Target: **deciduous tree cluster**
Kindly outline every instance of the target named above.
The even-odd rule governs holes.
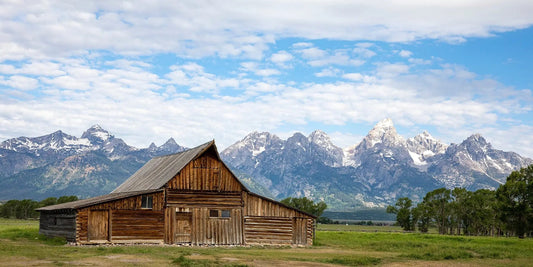
[[[521,238],[528,236],[533,237],[533,164],[518,171],[512,172],[507,178],[506,183],[502,185],[496,190],[481,189],[474,192],[461,188],[450,189],[440,188],[427,193],[421,202],[414,206],[412,200],[406,197],[398,199],[395,205],[387,207],[387,212],[396,214],[398,223],[405,231],[414,231],[417,227],[420,232],[427,232],[429,227],[435,226],[440,234],[490,235],[496,235],[517,236]]]
[[[322,201],[317,203],[307,198],[308,197],[296,198],[289,197],[282,200],[280,202],[286,205],[300,210],[318,217],[318,222],[325,223],[332,221],[330,219],[321,217],[322,214],[327,207],[326,203]]]
[[[27,219],[39,217],[39,212],[35,211],[35,209],[46,206],[64,203],[74,201],[79,199],[75,196],[62,196],[58,198],[54,197],[50,197],[43,200],[39,202],[30,199],[18,200],[10,200],[0,206],[0,217],[7,218]]]

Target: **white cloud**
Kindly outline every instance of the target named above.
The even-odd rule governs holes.
[[[364,76],[360,73],[347,73],[341,76],[343,77],[343,78],[355,81],[359,81],[363,80]]]
[[[39,85],[38,81],[36,79],[28,77],[15,75],[17,76],[12,76],[5,80],[0,80],[0,84],[3,84],[16,89],[25,90],[31,90],[36,89]]]
[[[408,58],[412,56],[413,53],[410,51],[406,50],[402,50],[397,53],[402,57]]]
[[[272,69],[268,68],[269,69],[260,69],[255,71],[255,74],[261,76],[267,76],[278,75],[282,73],[280,71],[276,69]]]
[[[469,37],[486,37],[498,32],[524,28],[533,24],[533,19],[530,15],[533,10],[533,2],[516,0],[503,2],[499,1],[483,2],[469,1],[440,3],[400,2],[391,1],[383,2],[354,1],[349,3],[293,1],[287,2],[258,1],[229,4],[219,2],[197,1],[176,3],[165,1],[138,2],[132,5],[101,2],[87,3],[83,1],[54,3],[34,2],[14,2],[4,3],[0,20],[0,31],[2,35],[2,59],[18,60],[53,55],[68,55],[84,53],[88,50],[107,50],[124,55],[168,52],[189,57],[200,57],[212,55],[261,59],[268,44],[286,36],[310,39],[365,40],[395,42],[405,42],[423,39],[438,39],[458,43]],[[324,16],[325,9],[329,15]]]
[[[156,78],[141,69],[130,69],[128,64],[105,71],[85,69],[81,66],[65,68],[68,76],[71,73],[98,82],[90,84],[82,79],[86,91],[70,90],[48,91],[42,99],[24,100],[14,100],[0,103],[0,128],[7,129],[1,134],[11,137],[23,135],[35,136],[59,129],[74,133],[80,132],[94,123],[99,123],[135,146],[146,146],[153,141],[161,143],[171,136],[177,139],[180,144],[192,146],[215,137],[221,147],[228,146],[252,130],[263,129],[273,131],[284,125],[304,125],[315,122],[325,125],[346,125],[362,123],[374,123],[385,117],[391,117],[399,125],[412,124],[433,125],[455,131],[476,123],[480,126],[497,124],[505,115],[500,113],[503,108],[510,114],[520,112],[524,105],[497,99],[488,102],[462,98],[446,98],[439,95],[422,95],[417,88],[426,85],[407,79],[396,84],[386,79],[375,78],[371,83],[365,80],[365,75],[357,73],[345,74],[345,78],[357,78],[357,83],[342,82],[321,84],[303,83],[291,87],[271,81],[252,81],[229,77],[222,77],[209,73],[200,65],[192,63],[172,66],[169,74]],[[198,90],[205,92],[220,93],[224,85],[233,88],[245,88],[245,95],[233,96],[225,94],[199,97],[184,92]],[[468,70],[456,70],[471,88],[484,88],[484,84],[468,79]],[[359,135],[347,133],[336,133],[338,140],[353,140]],[[514,138],[525,137],[527,130],[516,130]],[[441,70],[449,75],[452,70]],[[59,88],[69,87],[67,82]],[[408,75],[395,71],[399,75]]]
[[[244,62],[240,64],[241,66],[241,70],[254,73],[256,75],[264,77],[265,77],[282,74],[279,70],[270,68],[261,68],[258,62]]]
[[[409,66],[401,63],[391,63],[385,62],[383,63],[379,63],[377,67],[377,75],[382,77],[389,78],[395,77],[401,74],[404,74],[409,72]]]
[[[285,64],[289,61],[293,60],[294,57],[289,53],[285,51],[280,51],[276,53],[275,53],[272,55],[270,60],[275,63],[279,65],[285,66]]]
[[[303,58],[307,60],[307,64],[314,67],[319,67],[329,65],[355,66],[360,66],[364,64],[365,60],[354,58],[350,55],[348,50],[344,49],[338,49],[330,51],[321,49],[316,47],[309,47],[297,51]]]
[[[347,73],[342,75],[342,78],[354,81],[362,81],[366,83],[373,83],[377,81],[375,77],[370,76],[361,74],[362,73]]]
[[[422,3],[418,1],[386,2],[358,1],[342,3],[326,1],[312,2],[298,1],[245,1],[234,3],[201,1],[133,3],[109,1],[39,2],[5,2],[0,10],[0,83],[7,88],[0,89],[0,127],[2,136],[38,135],[60,129],[75,133],[95,123],[102,124],[131,143],[138,146],[172,136],[189,147],[216,136],[218,142],[228,145],[250,131],[260,129],[271,130],[319,122],[325,125],[345,125],[375,122],[390,116],[401,125],[416,124],[433,125],[456,133],[463,129],[498,128],[502,121],[513,120],[516,114],[529,115],[533,98],[530,90],[517,90],[456,65],[428,66],[440,60],[415,58],[410,50],[396,52],[406,58],[404,63],[374,62],[378,60],[390,60],[380,42],[408,42],[426,39],[436,39],[453,43],[527,27],[533,24],[533,1],[455,1]],[[508,140],[530,139],[530,126],[513,127]],[[504,147],[517,147],[505,141],[503,132],[491,135]],[[341,77],[338,82],[318,83],[313,77]],[[303,67],[281,77],[274,76],[299,67]],[[163,64],[157,65],[158,58],[168,55]],[[216,65],[221,58],[229,60],[223,65]],[[286,40],[297,40],[291,45],[286,45]],[[533,147],[525,141],[519,145]],[[267,51],[272,47],[282,50]]]
[[[339,73],[341,73],[341,70],[336,68],[330,67],[323,69],[320,72],[313,74],[317,77],[334,77],[338,76]]]
[[[409,57],[408,62],[416,65],[428,65],[432,64],[432,62],[431,60],[416,58],[410,58]]]
[[[377,54],[373,51],[367,48],[359,47],[355,47],[352,52],[357,55],[363,58],[370,58],[376,55]]]

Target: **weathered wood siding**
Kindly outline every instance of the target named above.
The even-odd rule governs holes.
[[[141,210],[112,210],[111,213],[111,234],[112,241],[135,240],[164,240],[164,216],[163,211]]]
[[[234,208],[207,207],[193,208],[168,207],[165,216],[167,222],[165,227],[166,235],[165,243],[186,243],[189,238],[183,233],[176,232],[181,229],[189,231],[188,227],[190,227],[190,243],[194,245],[204,245],[208,244],[227,245],[238,245],[243,244],[242,207]],[[229,218],[217,217],[210,217],[210,210],[216,210],[220,211],[224,210],[229,211]],[[181,227],[178,225],[185,215],[184,213],[190,214],[191,220],[190,226],[183,225]]]
[[[40,222],[39,233],[47,236],[58,237],[64,237],[67,241],[74,242],[76,239],[76,214],[74,210],[64,210],[62,211],[50,211],[52,212],[44,211],[40,211]]]
[[[207,153],[192,161],[188,164],[172,179],[167,184],[167,188],[172,189],[199,191],[224,191],[231,192],[242,191],[242,186],[222,162],[217,159],[216,156],[211,153]]]
[[[314,220],[309,218],[295,217],[293,221],[293,241],[292,239],[293,244],[302,245],[312,245],[313,241],[313,236]]]
[[[105,241],[109,240],[109,221],[110,217],[109,214],[109,210],[89,210],[88,221],[89,219],[88,226],[88,241]]]
[[[256,195],[243,192],[245,241],[246,244],[285,244],[312,245],[313,237],[314,219],[310,216],[306,214],[284,206],[274,201]]]
[[[245,212],[244,216],[262,216],[285,217],[311,217],[306,214],[290,208],[284,206],[274,201],[268,199],[244,192],[243,193],[243,199],[245,208]]]
[[[123,241],[163,241],[164,235],[164,192],[158,192],[145,195],[153,197],[153,209],[141,209],[142,195],[127,198],[94,205],[90,207],[79,209],[76,215],[76,241],[81,243],[99,241]],[[102,234],[107,231],[107,236]],[[96,237],[94,233],[98,233]]]
[[[131,197],[122,199],[108,202],[91,206],[90,209],[93,210],[105,210],[109,209],[118,210],[139,210],[144,209],[141,207],[142,199],[143,194]],[[165,203],[164,192],[155,192],[157,193],[145,194],[143,196],[153,196],[153,206],[152,210],[157,211],[163,211]]]
[[[244,217],[245,239],[246,244],[293,244],[293,219],[285,217],[275,217],[253,216]]]
[[[184,207],[242,207],[243,205],[242,197],[241,192],[226,192],[222,193],[218,192],[196,192],[173,190],[167,190],[166,200],[168,205]]]

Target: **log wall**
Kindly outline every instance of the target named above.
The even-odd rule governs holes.
[[[227,208],[236,207],[242,207],[243,205],[242,197],[241,192],[226,192],[222,193],[218,192],[187,192],[176,190],[172,190],[168,189],[166,197],[167,205],[177,206],[184,207],[229,207]]]
[[[220,191],[239,192],[243,190],[242,186],[229,170],[226,167],[216,156],[207,153],[192,161],[188,164],[172,179],[167,184],[167,188],[172,189],[200,191]]]
[[[70,210],[63,211],[54,211],[50,212],[46,211],[40,211],[39,233],[47,236],[58,237],[63,237],[70,242],[74,242],[76,238],[76,215],[74,211]]]
[[[76,215],[75,225],[76,231],[76,241],[81,243],[99,241],[154,241],[156,240],[163,241],[164,235],[164,192],[159,192],[145,195],[153,197],[153,209],[145,209],[141,208],[142,195],[136,196],[95,205],[87,208],[79,209]],[[94,233],[104,232],[106,229],[108,233],[106,236],[100,235],[95,238]]]
[[[90,207],[90,209],[95,210],[105,210],[109,209],[118,210],[139,210],[143,209],[141,206],[142,200],[142,196],[153,196],[153,206],[152,210],[157,211],[163,211],[165,205],[164,192],[157,192],[155,193],[140,195],[135,196],[123,199],[117,200],[95,205]]]
[[[282,244],[289,245],[293,243],[293,218],[277,217],[249,216],[244,218],[245,240],[246,244]]]
[[[314,220],[311,216],[293,209],[284,206],[267,198],[261,197],[256,195],[243,192],[244,212],[244,217],[245,240],[246,244],[259,244],[263,243],[272,244],[285,244],[308,245],[312,245],[313,238]]]
[[[245,208],[245,212],[244,216],[263,216],[286,217],[311,217],[306,214],[284,206],[276,202],[269,199],[257,196],[256,195],[243,192],[243,199]]]
[[[164,220],[163,211],[141,210],[112,210],[111,213],[111,237],[112,241],[135,240],[164,240]]]

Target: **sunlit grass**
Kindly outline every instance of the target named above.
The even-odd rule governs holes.
[[[363,232],[352,229],[348,231],[317,231],[315,246],[306,248],[261,246],[243,247],[190,247],[145,245],[127,246],[76,246],[66,245],[63,239],[50,239],[38,234],[38,221],[8,220],[0,219],[0,261],[4,264],[26,262],[30,265],[52,266],[65,265],[116,265],[121,266],[144,265],[193,266],[244,266],[258,263],[285,262],[289,265],[298,262],[305,266],[306,262],[310,262],[350,266],[375,265],[410,262],[410,264],[418,262],[422,265],[427,262],[441,262],[446,265],[454,262],[480,266],[521,266],[529,264],[533,258],[533,239],[478,237],[454,236],[443,236],[435,234],[404,233],[386,230],[382,232],[369,231]]]

